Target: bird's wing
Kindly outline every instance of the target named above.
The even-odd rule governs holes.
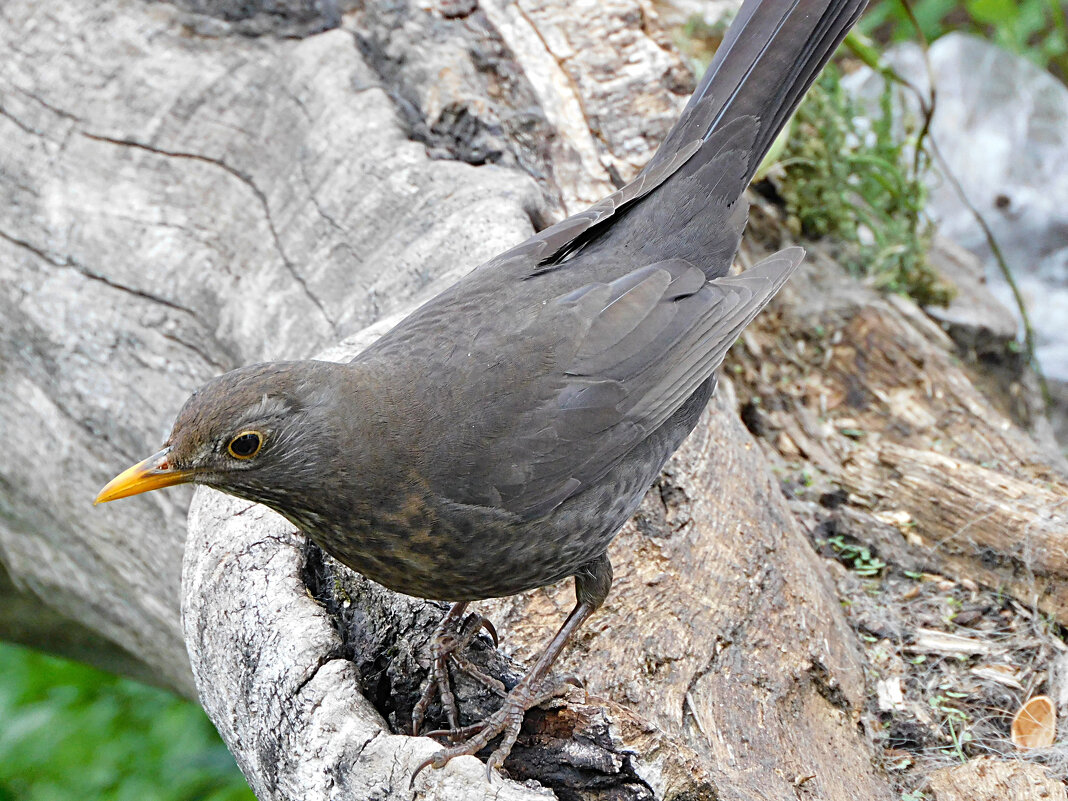
[[[678,258],[640,268],[609,283],[592,283],[551,300],[533,324],[543,331],[549,323],[557,338],[549,363],[538,382],[525,384],[525,392],[505,399],[487,398],[498,414],[491,420],[482,417],[475,462],[458,470],[445,470],[438,476],[439,490],[452,501],[497,506],[527,519],[539,518],[598,480],[635,446],[663,424],[716,369],[744,326],[762,309],[802,260],[803,250],[794,248],[778,253],[740,275],[706,281],[703,271]]]

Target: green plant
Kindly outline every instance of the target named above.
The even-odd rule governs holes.
[[[843,535],[833,535],[826,540],[826,544],[830,546],[839,560],[850,567],[860,576],[870,578],[878,575],[887,567],[886,563],[873,554],[868,547],[848,541]]]
[[[914,152],[894,130],[893,89],[888,82],[880,97],[878,115],[864,114],[842,86],[839,71],[832,65],[815,85],[799,109],[779,167],[782,172],[777,188],[786,205],[788,222],[796,233],[814,238],[829,237],[843,245],[839,260],[856,275],[871,276],[880,287],[914,297],[920,304],[945,304],[950,294],[925,259],[934,229],[924,213],[926,197],[923,176],[928,164],[922,152]]]
[[[13,646],[0,644],[0,801],[65,801],[76,798],[87,801],[256,801],[202,709],[174,695],[81,665]]]
[[[973,736],[968,729],[970,721],[967,713],[953,705],[954,701],[969,697],[964,693],[954,692],[946,690],[943,694],[939,694],[930,699],[929,704],[932,709],[943,716],[945,725],[948,727],[951,746],[942,749],[945,754],[954,756],[961,762],[965,762],[967,758],[964,751],[965,746],[973,740]]]
[[[953,29],[964,30],[984,37],[1007,49],[1019,53],[1064,79],[1068,77],[1068,29],[1065,18],[1065,11],[1059,0],[917,0],[910,5],[922,35],[929,42]],[[860,24],[861,30],[882,41],[915,40],[917,32],[900,0],[882,0],[873,5]]]

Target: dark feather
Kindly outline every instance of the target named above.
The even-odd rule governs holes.
[[[635,180],[591,208],[541,232],[483,266],[412,315],[359,358],[407,373],[398,382],[450,395],[442,401],[460,417],[444,421],[416,414],[404,438],[424,441],[432,490],[453,503],[493,505],[529,520],[543,515],[590,487],[669,420],[709,380],[743,327],[770,299],[802,259],[800,249],[784,251],[737,277],[727,277],[748,213],[742,193],[777,132],[866,3],[859,0],[748,0],[683,116],[652,161]],[[448,355],[429,351],[427,342],[450,342]],[[419,410],[418,399],[400,398],[401,407]],[[466,381],[440,383],[449,374],[467,375]]]

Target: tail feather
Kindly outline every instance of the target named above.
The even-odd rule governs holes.
[[[708,139],[725,124],[742,117],[755,117],[759,131],[753,142],[753,155],[746,178],[747,183],[779,132],[821,70],[864,9],[867,0],[789,0],[749,0],[743,4],[704,76],[676,124],[645,170],[650,171],[695,139]]]
[[[674,257],[685,259],[700,267],[710,279],[727,274],[739,242],[748,210],[742,195],[776,136],[867,3],[862,0],[747,0],[679,121],[638,179],[655,185],[655,190],[625,210],[590,248],[628,252],[641,264]],[[692,156],[679,165],[678,154],[693,151],[695,141],[699,143]]]
[[[712,62],[681,117],[647,166],[634,180],[594,206],[540,232],[500,258],[526,272],[529,258],[537,265],[528,278],[578,263],[604,281],[642,266],[672,258],[682,258],[700,267],[709,279],[727,274],[744,227],[747,209],[742,194],[784,124],[864,8],[868,0],[745,0]]]

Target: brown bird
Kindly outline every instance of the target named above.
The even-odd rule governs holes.
[[[663,466],[694,426],[716,385],[715,371],[744,326],[763,308],[803,259],[801,249],[784,250],[738,276],[727,276],[748,216],[742,194],[776,135],[864,7],[866,0],[746,0],[680,120],[638,178],[589,209],[552,226],[481,266],[421,307],[348,364],[296,361],[252,365],[218,376],[186,401],[162,450],[116,477],[98,495],[97,503],[183,482],[204,484],[276,509],[340,562],[401,593],[454,602],[439,633],[432,683],[412,716],[416,735],[434,689],[440,690],[452,730],[459,729],[444,663],[450,649],[470,638],[457,633],[468,601],[518,593],[574,576],[577,603],[561,628],[495,714],[461,733],[469,739],[441,751],[428,763],[439,767],[456,755],[475,753],[504,733],[487,765],[499,766],[514,742],[526,710],[544,696],[550,667],[571,634],[603,603],[613,572],[605,550]]]

